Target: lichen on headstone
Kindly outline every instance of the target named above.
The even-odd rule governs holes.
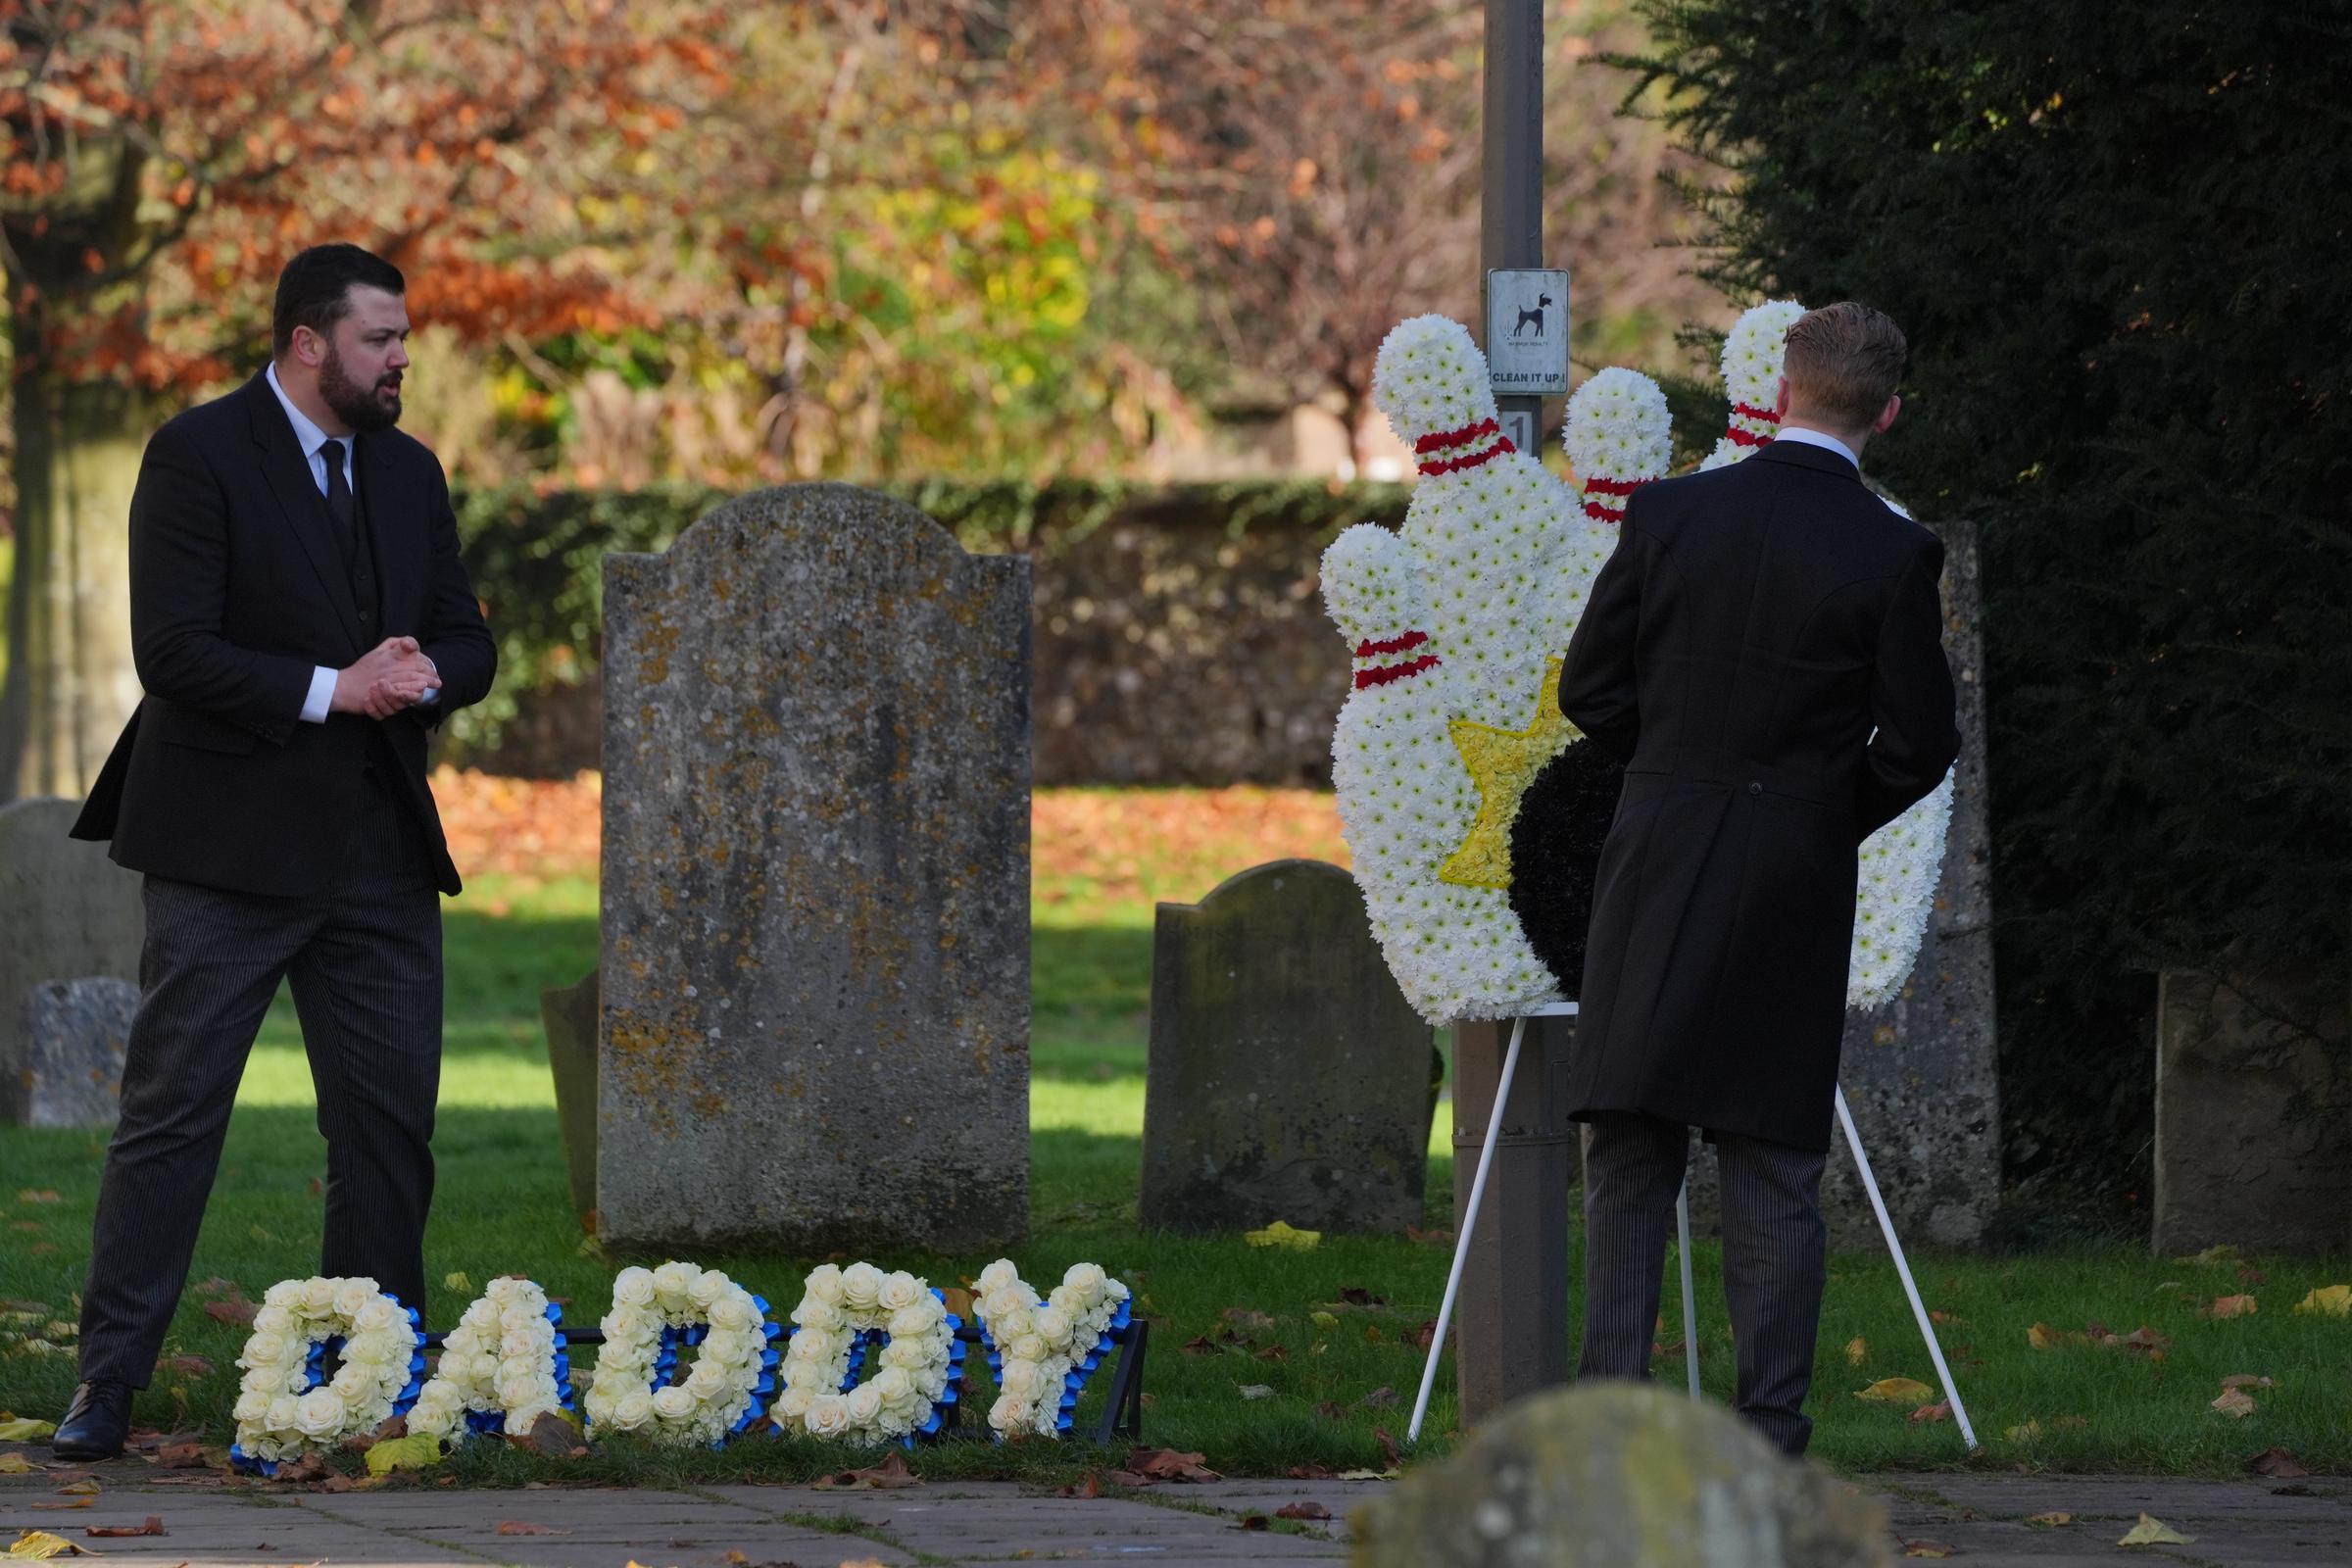
[[[701,519],[663,555],[607,558],[598,1170],[599,1233],[618,1246],[767,1245],[809,1252],[901,1246],[971,1250],[1019,1241],[1027,1221],[1030,577],[1025,558],[967,556],[934,521],[902,503],[840,484],[811,484],[750,493]]]

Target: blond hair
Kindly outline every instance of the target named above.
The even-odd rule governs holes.
[[[1859,302],[1845,301],[1807,312],[1788,328],[1785,342],[1784,371],[1789,383],[1791,407],[1850,429],[1873,425],[1895,391],[1907,352],[1905,335],[1887,316]]]

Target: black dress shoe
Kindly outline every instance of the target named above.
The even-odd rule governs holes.
[[[102,1378],[80,1383],[69,1409],[50,1441],[54,1456],[62,1460],[81,1462],[115,1459],[122,1452],[128,1428],[133,1390],[119,1380]]]

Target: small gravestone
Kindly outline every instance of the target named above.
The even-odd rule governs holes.
[[[593,971],[573,987],[545,989],[541,993],[542,1015],[557,1104],[559,1128],[565,1154],[567,1179],[574,1209],[584,1217],[596,1212],[597,1106],[597,1038],[600,998],[597,972]]]
[[[1897,998],[1872,1010],[1846,1013],[1839,1079],[1898,1235],[1907,1247],[1971,1248],[1981,1243],[1999,1203],[2000,1125],[1993,998],[1985,737],[1979,610],[1982,595],[1975,526],[1937,523],[1947,554],[1941,594],[1946,614],[1945,649],[1954,671],[1962,748],[1954,775],[1954,799],[1939,881],[1916,965]],[[1832,1146],[1821,1192],[1830,1245],[1838,1250],[1883,1248],[1882,1233],[1840,1131],[1833,1123]],[[1713,1147],[1693,1142],[1690,1180],[1693,1227],[1709,1234],[1719,1229],[1719,1175]]]
[[[2244,1251],[2317,1255],[2352,1250],[2352,1035],[2341,970],[2334,976],[2240,978],[2233,985],[2209,974],[2168,970],[2160,981],[2155,1121],[2152,1243],[2157,1256],[2175,1256],[2228,1244]]]
[[[139,987],[123,979],[100,976],[38,983],[27,991],[24,1008],[29,1069],[25,1124],[43,1127],[106,1127],[118,1120],[126,1041],[140,1001]]]
[[[1289,859],[1250,868],[1219,885],[1198,906],[1159,904],[1155,931],[1140,1218],[1148,1227],[1196,1232],[1258,1228],[1278,1219],[1305,1229],[1399,1233],[1422,1220],[1430,1107],[1431,1028],[1405,1002],[1371,934],[1361,893],[1348,872],[1323,861]]]
[[[809,484],[751,493],[700,519],[664,555],[607,558],[597,1216],[607,1242],[646,1250],[742,1244],[806,1254],[921,1249],[966,1253],[1017,1244],[1027,1233],[1031,581],[1026,558],[966,555],[935,521],[900,502],[840,484]]]
[[[37,798],[0,806],[0,1125],[26,1120],[31,1070],[26,1005],[30,989],[43,982],[102,976],[136,982],[144,931],[140,877],[112,863],[103,845],[73,840],[67,836],[80,809],[77,803],[58,798]]]
[[[1532,1395],[1484,1423],[1449,1456],[1415,1467],[1351,1517],[1355,1568],[1487,1568],[1498,1564],[1541,1564],[1547,1568],[1622,1568],[1636,1564],[1690,1565],[1696,1568],[1878,1568],[1889,1560],[1887,1524],[1882,1508],[1819,1465],[1785,1457],[1732,1412],[1652,1385],[1616,1381]]]

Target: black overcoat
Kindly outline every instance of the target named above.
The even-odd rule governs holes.
[[[1952,680],[1941,645],[1940,541],[1874,497],[1844,457],[1818,447],[1780,440],[1736,466],[1646,485],[1631,496],[1617,548],[1597,578],[1563,663],[1560,710],[1593,741],[1629,760],[1595,887],[1570,1089],[1572,1114],[1634,1109],[1706,1129],[1819,1150],[1829,1145],[1862,839],[1936,788],[1959,752]]]
[[[460,891],[425,777],[427,728],[489,692],[497,655],[464,565],[444,473],[430,450],[396,428],[358,434],[353,454],[358,511],[368,537],[368,592],[361,593],[294,430],[264,375],[170,420],[149,441],[131,503],[129,524],[132,652],[144,695],[91,790],[72,836],[111,842],[113,859],[134,870],[230,891],[280,896],[311,894],[336,874],[366,767],[389,755],[395,789],[419,822],[441,891]],[[346,712],[312,724],[299,719],[316,666],[344,668],[393,634],[415,636],[441,675],[440,699],[377,720]]]

